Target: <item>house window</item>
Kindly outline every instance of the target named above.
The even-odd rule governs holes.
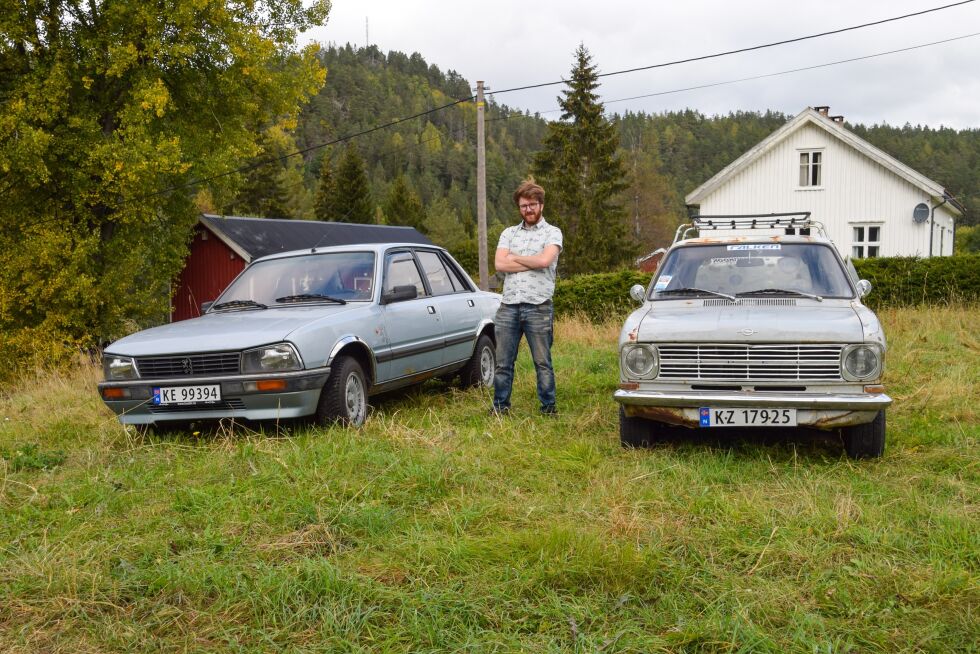
[[[822,185],[822,151],[802,151],[800,154],[799,187],[818,187]]]
[[[853,225],[852,242],[852,258],[871,258],[879,256],[880,248],[881,225]]]

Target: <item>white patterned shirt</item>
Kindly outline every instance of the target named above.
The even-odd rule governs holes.
[[[504,273],[502,303],[507,304],[529,303],[540,304],[551,299],[554,293],[556,272],[558,256],[548,267],[520,272]],[[533,227],[526,227],[523,221],[517,225],[509,227],[502,232],[496,249],[506,249],[517,256],[533,256],[541,253],[547,245],[557,245],[560,251],[563,246],[563,235],[559,228],[546,222],[543,215]]]

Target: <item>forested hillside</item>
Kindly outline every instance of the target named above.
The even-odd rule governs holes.
[[[375,221],[404,224],[413,210],[400,209],[406,186],[423,207],[420,227],[438,242],[450,247],[470,268],[475,266],[476,187],[475,104],[467,102],[324,148],[314,147],[473,95],[470,83],[454,72],[427,63],[420,54],[382,53],[377,47],[355,48],[350,46],[325,48],[318,56],[327,69],[327,82],[301,114],[294,134],[274,134],[264,156],[311,148],[303,157],[254,171],[243,193],[226,210],[252,214],[312,218],[324,160],[337,169],[350,143],[363,164]],[[636,254],[642,254],[669,241],[677,224],[685,217],[684,196],[792,117],[778,112],[739,112],[710,117],[693,110],[660,114],[628,113],[611,116],[619,128],[621,153],[630,178],[622,201],[635,233]],[[915,169],[945,185],[969,210],[961,225],[975,224],[980,213],[980,129],[847,125],[851,130]],[[509,195],[526,174],[546,132],[546,119],[499,104],[489,95],[487,117],[487,189],[491,240],[503,225],[517,220]],[[351,219],[335,213],[333,219]]]

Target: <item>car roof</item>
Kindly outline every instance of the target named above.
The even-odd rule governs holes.
[[[376,254],[380,254],[390,249],[407,248],[438,250],[446,252],[445,248],[435,245],[405,242],[391,242],[389,243],[369,243],[319,247],[276,253],[255,260],[256,262],[314,254],[321,254],[351,252],[372,252]]]

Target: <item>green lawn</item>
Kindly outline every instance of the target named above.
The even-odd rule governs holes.
[[[94,392],[99,372],[88,365],[69,375],[40,375],[0,394],[0,649],[4,652],[456,652],[977,652],[980,635],[980,420],[980,308],[884,310],[889,343],[887,386],[896,403],[889,412],[886,457],[865,463],[846,460],[835,437],[797,439],[693,437],[649,450],[623,450],[618,440],[615,343],[618,327],[560,322],[555,353],[561,415],[556,419],[538,417],[530,359],[522,352],[511,418],[488,417],[489,394],[437,384],[375,401],[374,413],[362,430],[223,426],[211,432],[147,437],[121,428]]]

